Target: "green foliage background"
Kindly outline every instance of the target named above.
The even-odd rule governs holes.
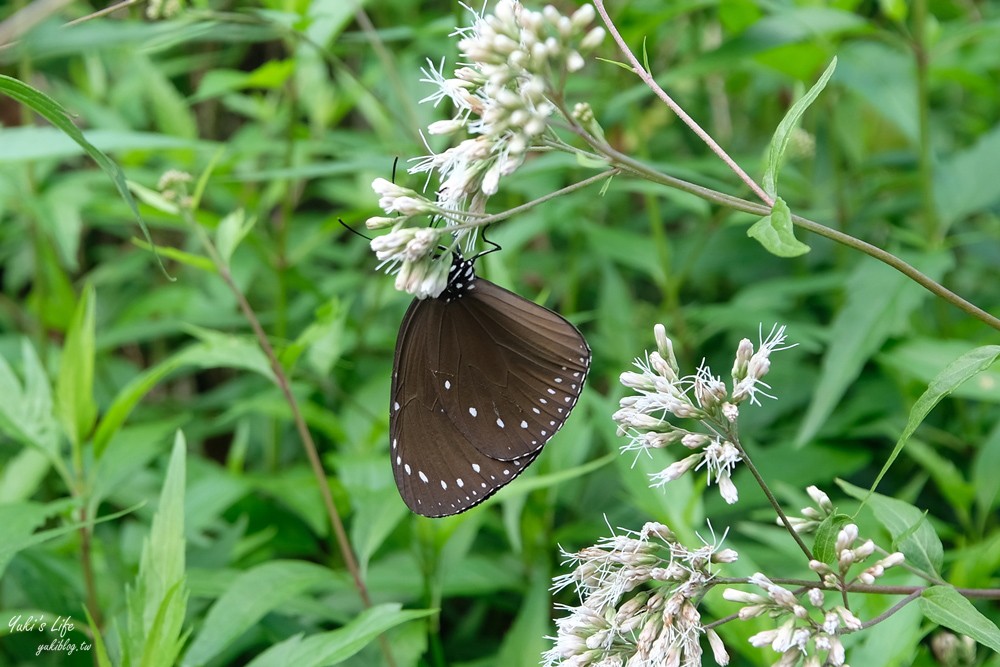
[[[396,330],[408,300],[379,272],[365,241],[343,230],[379,213],[370,184],[400,160],[396,181],[419,189],[423,183],[403,171],[408,159],[428,153],[418,132],[443,112],[416,102],[431,92],[418,74],[425,61],[457,58],[452,30],[470,19],[458,2],[367,3],[371,33],[343,0],[266,0],[259,3],[194,2],[171,20],[147,21],[140,5],[66,28],[62,24],[101,7],[77,2],[0,50],[0,69],[65,105],[89,141],[115,159],[131,182],[151,191],[168,168],[208,175],[197,218],[210,231],[254,223],[232,255],[231,270],[289,370],[375,604],[400,603],[366,614],[343,566],[286,405],[234,299],[181,219],[142,201],[139,208],[166,267],[161,270],[113,182],[63,133],[11,98],[0,98],[0,565],[0,664],[91,665],[97,651],[35,655],[41,634],[12,631],[6,620],[36,614],[73,617],[75,642],[86,639],[84,560],[91,560],[104,637],[112,655],[150,593],[148,574],[184,534],[185,607],[178,596],[189,664],[238,665],[299,634],[355,647],[336,654],[350,665],[383,664],[376,634],[384,629],[398,665],[536,665],[558,603],[575,604],[572,592],[549,594],[550,578],[561,572],[557,544],[575,551],[615,528],[662,520],[695,545],[707,519],[741,555],[734,577],[759,571],[801,575],[806,570],[791,541],[769,522],[765,501],[749,477],[737,476],[742,501],[730,507],[689,477],[651,491],[644,476],[671,460],[607,456],[622,444],[610,419],[621,393],[616,377],[652,344],[652,324],[664,322],[689,373],[704,358],[718,372],[728,371],[738,340],[783,322],[798,347],[775,356],[769,381],[777,399],[744,414],[741,422],[756,462],[791,511],[808,504],[803,488],[818,483],[848,514],[858,506],[832,480],[869,487],[894,445],[914,401],[946,364],[975,346],[997,342],[997,333],[871,259],[821,239],[802,237],[813,251],[793,260],[774,258],[745,235],[752,218],[658,186],[624,178],[544,204],[490,231],[504,249],[479,262],[481,275],[562,312],[582,329],[594,350],[593,373],[574,416],[527,473],[486,505],[452,519],[429,520],[409,515],[394,489],[387,453],[387,396]],[[1000,313],[1000,48],[1000,7],[994,2],[805,2],[635,0],[609,8],[637,52],[643,41],[656,79],[753,175],[759,178],[771,134],[789,106],[837,55],[838,69],[793,139],[777,188],[792,210],[891,250],[986,310]],[[997,505],[1000,486],[1000,372],[991,369],[963,386],[930,414],[878,489],[922,509],[946,547],[945,579],[956,586],[995,587],[1000,557]],[[570,101],[589,101],[613,146],[674,176],[745,197],[744,187],[632,75],[606,62],[593,62],[570,83]],[[913,607],[854,641],[852,665],[930,665],[929,627]],[[529,201],[594,173],[563,155],[530,158],[489,203],[495,212]],[[744,642],[761,625],[724,626],[734,664],[765,665],[777,658]],[[186,482],[161,492],[178,428],[186,441]],[[74,522],[85,505],[104,517],[85,546]],[[155,511],[179,504],[184,523],[150,533]],[[894,601],[860,600],[859,615],[870,619]],[[734,611],[713,593],[705,615]],[[995,604],[975,603],[989,618],[1000,618]],[[1000,664],[983,646],[977,664]],[[878,535],[876,522],[862,513],[861,527]],[[619,59],[609,39],[599,55]],[[25,3],[0,8],[0,21]]]

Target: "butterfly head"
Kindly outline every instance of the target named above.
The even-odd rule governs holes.
[[[452,265],[449,270],[447,286],[441,293],[438,298],[446,303],[461,298],[474,288],[476,277],[474,269],[474,258],[468,259],[463,258],[459,253],[453,253]]]

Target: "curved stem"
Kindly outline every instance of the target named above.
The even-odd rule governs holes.
[[[292,392],[289,379],[253,309],[233,278],[228,266],[219,254],[210,237],[195,219],[190,209],[182,206],[181,210],[186,222],[195,232],[224,282],[233,294],[243,315],[250,325],[259,344],[268,359],[277,384],[291,411],[292,417],[316,480],[329,521],[345,563],[365,608],[370,608],[372,604],[367,588],[361,576],[360,569],[330,490],[328,481],[314,441],[303,416],[297,400]],[[382,641],[381,646],[385,659],[390,666],[396,665],[386,640]]]
[[[602,0],[594,0],[594,4],[616,42],[636,73],[660,98],[684,122],[737,174],[766,205],[761,205],[663,175],[622,153],[576,126],[570,128],[603,154],[612,159],[614,164],[641,177],[685,191],[735,209],[759,215],[768,215],[774,202],[725,152],[720,146],[669,97],[642,66],[628,47],[608,15]],[[849,235],[800,216],[792,215],[793,223],[811,232],[860,251],[896,269],[928,290],[994,329],[1000,331],[1000,319],[978,307],[941,285],[901,259],[884,250]]]
[[[799,534],[794,529],[779,503],[769,488],[766,482],[739,441],[735,434],[728,434],[727,438],[738,450],[744,464],[751,473],[764,493],[780,520],[809,561],[814,560],[814,556]]]
[[[883,249],[845,233],[804,217],[792,214],[792,222],[803,229],[864,253],[892,267],[929,291],[992,328],[1000,331],[1000,319],[975,305],[945,287],[900,258]],[[612,160],[612,164],[624,171],[654,182],[666,185],[733,209],[761,216],[770,214],[770,210],[767,206],[722,193],[666,175],[606,145],[596,144],[595,148]]]
[[[536,206],[555,198],[586,187],[619,174],[623,170],[616,168],[612,168],[568,186],[511,209],[495,214],[485,216],[473,222],[467,222],[448,226],[445,231],[449,231],[479,228],[498,222],[531,209]]]
[[[696,135],[764,202],[770,207],[775,203],[772,199],[728,154],[721,146],[662,89],[645,69],[629,48],[608,15],[602,0],[594,0],[594,4],[609,31],[637,75]]]

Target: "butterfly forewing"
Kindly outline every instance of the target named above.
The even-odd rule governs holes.
[[[485,500],[523,471],[538,455],[546,441],[561,428],[578,399],[589,368],[590,350],[581,334],[561,316],[485,280],[475,278],[470,262],[455,258],[447,298],[414,300],[404,317],[396,345],[390,409],[391,458],[396,484],[406,504],[415,512],[432,518],[461,512]]]

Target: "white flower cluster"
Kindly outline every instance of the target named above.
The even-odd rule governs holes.
[[[614,665],[636,667],[667,665],[693,667],[702,665],[701,635],[707,636],[716,664],[727,665],[729,657],[718,635],[712,630],[704,628],[696,604],[713,576],[712,563],[730,563],[737,559],[737,552],[706,543],[699,549],[691,550],[681,544],[666,525],[650,522],[639,532],[605,538],[599,544],[576,553],[562,553],[575,567],[572,573],[554,579],[554,590],[574,584],[582,602],[577,607],[565,607],[571,614],[556,621],[558,632],[553,646],[543,657],[545,666],[576,667]]]
[[[641,372],[622,372],[621,384],[639,393],[621,399],[620,408],[614,415],[620,435],[629,434],[630,441],[622,451],[645,451],[676,443],[695,452],[651,476],[654,486],[661,486],[680,477],[692,469],[707,468],[709,483],[715,482],[727,503],[734,504],[738,499],[738,492],[732,481],[732,473],[741,456],[737,447],[722,435],[731,432],[739,414],[739,405],[745,401],[756,404],[759,395],[768,396],[760,387],[770,388],[762,379],[770,369],[770,354],[786,348],[785,326],[773,328],[767,338],[761,340],[757,351],[749,339],[743,339],[738,346],[732,373],[732,390],[704,364],[691,376],[681,376],[670,339],[662,324],[653,327],[658,350],[648,354],[645,360],[637,359],[635,364]],[[695,432],[671,423],[669,418],[698,420],[710,434]]]
[[[397,233],[415,216],[428,215],[449,225],[473,222],[484,213],[487,199],[497,192],[501,177],[511,174],[522,164],[528,151],[536,146],[549,129],[550,116],[560,111],[554,100],[561,97],[567,74],[584,67],[583,55],[593,50],[604,38],[604,28],[590,26],[596,15],[592,5],[584,5],[567,17],[550,5],[539,12],[527,10],[516,0],[498,0],[492,15],[467,8],[473,15],[472,25],[455,29],[464,63],[448,78],[444,73],[444,62],[424,69],[424,81],[438,88],[422,101],[437,104],[447,98],[456,110],[452,119],[432,123],[427,129],[429,134],[451,134],[463,129],[470,136],[445,151],[420,158],[408,173],[436,175],[439,183],[433,200],[378,178],[372,186],[380,196],[379,206],[387,213],[399,213],[398,217],[375,216],[366,222],[370,230],[391,227]],[[449,252],[429,253],[417,259],[395,255],[382,263],[408,277],[396,281],[397,288],[421,297],[439,295],[446,285],[447,270],[441,271],[431,265],[450,265]],[[444,251],[452,250],[463,238],[470,249],[475,235],[465,228],[453,231],[455,237]],[[383,242],[381,247],[399,247],[401,239]]]
[[[783,656],[774,665],[782,667],[792,667],[801,663],[804,667],[845,666],[845,651],[840,639],[840,634],[861,630],[862,622],[844,606],[825,607],[824,591],[812,587],[800,597],[773,582],[761,573],[755,573],[748,581],[764,590],[764,595],[729,589],[722,594],[725,599],[743,604],[738,617],[744,620],[765,614],[781,622],[777,628],[760,632],[748,639],[752,645],[758,647],[769,646]]]
[[[856,581],[866,585],[873,585],[876,579],[884,575],[886,569],[901,564],[904,560],[904,555],[899,552],[892,553],[874,563],[852,577],[850,573],[854,566],[862,563],[872,556],[876,549],[874,542],[869,539],[856,546],[855,544],[859,538],[859,527],[854,524],[847,524],[840,530],[834,547],[837,558],[837,570],[826,563],[816,560],[811,560],[808,567],[821,576],[825,585],[832,588],[851,584]]]

